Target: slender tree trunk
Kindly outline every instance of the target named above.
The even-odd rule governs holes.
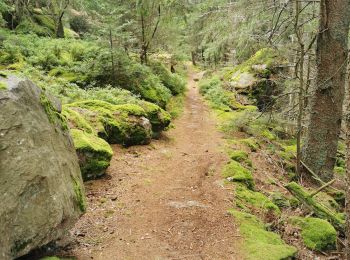
[[[342,110],[344,95],[347,63],[349,20],[350,0],[321,0],[320,19],[320,26],[317,41],[317,48],[316,52],[317,64],[316,89],[314,94],[310,101],[310,115],[303,152],[303,161],[307,165],[326,182],[333,178],[333,170],[336,159],[336,154],[342,119]]]
[[[296,73],[299,78],[298,104],[298,108],[297,131],[297,158],[296,167],[297,175],[301,177],[301,147],[302,127],[302,123],[304,108],[303,102],[304,100],[304,69],[305,51],[305,47],[303,37],[303,32],[302,27],[299,23],[300,14],[301,8],[301,4],[299,0],[295,0],[295,7],[296,12],[295,19],[295,31],[297,36],[299,47],[299,64],[296,65]]]
[[[110,27],[109,31],[109,35],[110,47],[111,61],[112,69],[111,74],[111,78],[114,82],[115,80],[115,66],[114,55],[113,48],[114,50],[113,42],[112,31]]]
[[[347,105],[345,120],[346,138],[345,136],[346,144],[346,188],[347,186],[346,195],[346,204],[345,208],[346,218],[346,258],[348,260],[350,260],[350,100],[348,100]],[[349,85],[350,87],[350,83],[349,81]]]
[[[145,19],[143,13],[143,11],[141,11],[141,25],[142,41],[141,45],[140,56],[141,64],[147,64],[147,47],[145,27]]]
[[[64,12],[62,12],[58,17],[57,21],[56,38],[64,38],[65,36],[64,31],[63,20]]]
[[[192,51],[191,54],[192,63],[195,67],[196,65],[196,56],[194,51]]]

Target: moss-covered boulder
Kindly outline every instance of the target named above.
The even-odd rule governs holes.
[[[264,224],[257,218],[253,215],[235,210],[228,211],[232,214],[236,221],[239,225],[239,231],[242,237],[244,252],[244,259],[251,260],[261,259],[268,260],[281,260],[294,259],[297,253],[297,249],[295,247],[287,245],[281,238],[278,234],[271,232],[267,231]]]
[[[271,79],[271,75],[276,72],[276,66],[283,61],[280,54],[276,50],[269,48],[265,48],[258,51],[258,52],[245,62],[228,71],[224,77],[234,89],[238,92],[249,96],[256,101],[257,105],[260,110],[265,110],[273,105],[274,102],[273,97],[281,92],[276,83]]]
[[[88,100],[74,103],[67,105],[68,108],[80,113],[96,132],[98,136],[113,144],[121,144],[126,146],[142,144],[149,144],[152,137],[152,127],[150,122],[146,117],[146,111],[140,106],[131,104],[121,105],[114,105],[105,101],[95,100]]]
[[[149,102],[143,101],[145,102],[140,102],[140,106],[145,110],[146,116],[149,120],[152,126],[153,134],[156,136],[158,136],[160,132],[164,130],[170,125],[171,121],[171,115],[163,109],[159,107],[159,106]]]
[[[66,118],[70,129],[78,129],[86,132],[87,133],[91,133],[89,134],[95,133],[95,130],[91,125],[84,117],[82,114],[72,108],[64,107],[62,113],[65,118]]]
[[[243,183],[245,185],[250,189],[253,189],[255,185],[253,177],[251,171],[244,167],[239,163],[235,161],[232,161],[226,165],[223,170],[223,176],[230,181],[235,182]]]
[[[312,217],[307,218],[293,217],[290,221],[301,228],[301,235],[305,245],[310,249],[320,251],[324,251],[336,249],[337,232],[331,224],[327,221],[322,219],[316,218],[310,218]]]
[[[109,144],[104,140],[92,134],[87,133],[81,130],[75,129],[71,129],[71,133],[79,160],[79,163],[84,180],[95,179],[105,174],[107,168],[109,167],[113,152]]]

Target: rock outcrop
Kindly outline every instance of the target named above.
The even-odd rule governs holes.
[[[234,89],[239,95],[248,96],[259,109],[259,110],[264,111],[271,109],[275,101],[274,97],[281,93],[282,89],[280,89],[273,76],[281,69],[279,67],[285,62],[278,52],[269,48],[265,48],[258,51],[258,52],[245,62],[228,71],[224,77],[231,89]]]
[[[27,80],[23,81],[15,77],[0,78],[3,86],[0,90],[0,196],[1,203],[0,212],[0,259],[4,260],[16,258],[26,254],[32,250],[47,244],[63,236],[73,225],[85,209],[84,191],[77,156],[64,119],[60,113],[60,104],[31,82]]]

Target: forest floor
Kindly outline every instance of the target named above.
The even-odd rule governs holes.
[[[231,215],[226,212],[232,205],[232,190],[224,187],[221,169],[228,160],[223,149],[224,141],[216,126],[216,122],[199,93],[196,78],[199,74],[191,73],[186,94],[184,112],[174,123],[175,127],[166,133],[158,140],[153,141],[151,145],[126,148],[113,146],[115,154],[107,175],[104,179],[86,183],[86,190],[89,204],[87,212],[79,221],[73,231],[77,242],[69,252],[79,259],[120,260],[133,259],[242,259],[238,249],[240,245],[240,237]]]

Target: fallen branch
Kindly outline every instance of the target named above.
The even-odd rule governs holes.
[[[322,188],[327,190],[327,191],[330,195],[338,197],[339,198],[335,198],[337,202],[344,203],[346,203],[342,200],[345,200],[345,195],[344,191],[342,191],[331,186],[334,182],[334,180],[332,183],[328,184],[321,180],[318,175],[313,172],[302,160],[301,163],[305,168],[312,176],[315,180],[319,182],[320,186],[321,185],[326,187]]]
[[[322,185],[325,185],[326,183],[322,181],[318,175],[313,171],[302,161],[300,161],[303,166],[312,176],[312,177]]]
[[[335,181],[335,179],[325,184],[317,190],[309,195],[311,196],[312,197],[313,197],[323,190],[327,188],[328,186],[332,185]]]
[[[323,205],[315,201],[312,196],[301,187],[301,186],[294,182],[292,182],[288,184],[287,183],[286,187],[289,192],[311,211],[313,211],[317,217],[328,220],[340,233],[344,234],[345,230],[345,221],[344,221],[334,212],[329,209]]]

